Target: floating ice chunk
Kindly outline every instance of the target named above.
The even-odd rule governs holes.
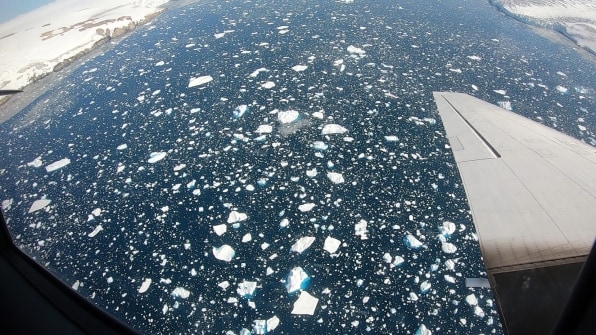
[[[280,319],[276,316],[274,314],[274,316],[268,319],[266,323],[267,327],[267,331],[272,331],[277,328],[280,323]]]
[[[13,199],[5,199],[7,200],[3,200],[1,206],[2,210],[7,211],[10,209],[13,203]]]
[[[255,132],[259,134],[267,134],[272,132],[273,128],[271,125],[260,125],[256,130]]]
[[[411,249],[418,249],[423,246],[423,243],[418,240],[417,238],[410,234],[409,234],[404,237],[403,241],[406,246],[407,247]]]
[[[450,283],[454,283],[456,282],[456,278],[452,276],[448,275],[444,275],[444,280]]]
[[[471,306],[476,306],[478,305],[478,301],[475,295],[473,293],[466,296],[465,301]]]
[[[178,297],[184,299],[188,298],[190,295],[190,291],[182,287],[177,287],[172,291],[171,295],[175,297]]]
[[[281,228],[285,228],[288,227],[290,222],[289,221],[287,218],[283,218],[280,222],[280,226]]]
[[[227,225],[225,224],[221,224],[219,225],[215,225],[212,227],[215,233],[219,236],[220,236],[226,232],[227,230]]]
[[[344,181],[345,181],[343,176],[341,173],[333,172],[328,172],[327,175],[330,181],[336,184],[344,183]]]
[[[293,70],[297,72],[301,72],[306,70],[309,67],[306,65],[296,65],[292,67]]]
[[[447,269],[453,271],[455,268],[455,262],[453,260],[449,259],[444,262],[446,263],[444,263]]]
[[[150,155],[150,157],[147,162],[151,164],[155,163],[165,158],[167,154],[166,152],[152,152]]]
[[[236,211],[232,211],[229,215],[228,220],[227,218],[227,223],[234,223],[244,221],[248,218],[247,214],[238,212]]]
[[[447,238],[448,238],[454,233],[456,229],[456,225],[453,222],[445,221],[440,228],[440,230],[441,234]]]
[[[188,165],[185,164],[178,164],[180,165],[176,165],[173,169],[174,172],[179,171],[183,169]]]
[[[392,135],[387,135],[389,136],[384,136],[385,140],[385,141],[390,142],[395,142],[399,141],[399,140],[398,136]]]
[[[309,237],[303,237],[299,239],[292,245],[291,250],[291,251],[299,253],[303,252],[311,246],[315,239],[315,237]]]
[[[152,282],[152,279],[150,278],[146,278],[142,283],[139,289],[138,288],[138,293],[143,293],[147,291],[150,286]]]
[[[42,162],[41,157],[37,157],[32,161],[28,163],[27,162],[27,166],[29,166],[37,168],[42,166],[43,164],[43,160]]]
[[[127,144],[122,144],[118,146],[117,149],[118,150],[123,150],[127,149],[128,145],[127,147]]]
[[[506,95],[506,90],[493,90],[493,92],[494,92],[501,95]]]
[[[324,250],[328,251],[330,254],[334,254],[338,249],[341,244],[341,241],[332,237],[328,237],[325,239],[324,246]]]
[[[283,124],[290,123],[298,119],[299,115],[299,112],[295,110],[290,110],[286,111],[282,111],[278,112],[278,121]]]
[[[311,115],[315,118],[319,119],[323,119],[324,117],[323,111],[321,110],[322,111],[313,112]]]
[[[474,309],[474,314],[479,317],[482,318],[484,318],[485,314],[481,307],[477,306],[475,306]]]
[[[215,33],[214,35],[215,39],[218,39],[224,37],[226,33],[224,32],[220,33]]]
[[[193,87],[201,85],[203,85],[212,81],[213,79],[214,78],[208,75],[206,76],[192,77],[189,81],[188,87],[190,88]]]
[[[44,208],[50,204],[51,202],[51,200],[47,199],[42,199],[34,201],[28,211],[28,213],[32,213],[40,210]]]
[[[261,83],[261,87],[266,89],[270,89],[276,86],[276,84],[275,83],[271,81],[268,81],[266,82],[262,84]]]
[[[568,88],[558,85],[557,84],[556,89],[557,91],[563,94],[567,93],[568,92]]]
[[[313,315],[318,303],[319,299],[314,297],[304,290],[303,292],[301,292],[299,297],[296,301],[293,306],[293,311],[292,309],[291,314],[305,315]]]
[[[59,160],[50,164],[45,167],[47,172],[51,172],[57,170],[58,170],[70,164],[71,163],[70,159],[66,158]]]
[[[241,241],[244,243],[250,242],[252,239],[252,235],[249,233],[248,233],[243,236]]]
[[[306,272],[300,267],[294,267],[287,276],[285,285],[288,293],[292,293],[296,291],[305,289],[308,284],[310,278]]]
[[[298,206],[298,209],[302,212],[307,212],[312,210],[315,206],[315,204],[313,203],[306,203]]]
[[[317,176],[318,172],[316,168],[312,168],[314,169],[308,170],[306,171],[306,175],[311,178],[313,178]]]
[[[94,230],[90,233],[89,232],[88,237],[95,237],[99,232],[103,230],[103,227],[101,225],[97,225],[99,226],[96,226]]]
[[[368,235],[367,225],[367,221],[363,220],[360,220],[359,222],[355,224],[355,234],[356,236],[360,236],[361,239],[364,240],[368,239],[367,233]]]
[[[417,330],[415,334],[416,335],[432,335],[432,332],[423,324],[421,324],[419,328]]]
[[[316,141],[311,144],[311,148],[315,150],[323,151],[328,149],[328,145],[325,142],[321,141]]]
[[[354,46],[352,45],[351,45],[347,47],[347,51],[352,54],[356,54],[360,56],[364,56],[366,52],[362,49]]]
[[[423,281],[420,285],[420,292],[422,293],[426,293],[430,290],[431,286],[431,284],[427,281]]]
[[[103,211],[99,208],[97,208],[93,210],[92,213],[95,217],[101,216],[102,212]]]
[[[244,280],[244,281],[238,284],[237,292],[241,297],[249,299],[253,297],[257,286],[257,282]]]
[[[472,56],[467,56],[467,58],[473,60],[478,61],[482,60],[480,59],[482,58],[476,55],[470,55]]]
[[[457,251],[457,247],[451,243],[442,243],[442,251],[445,253],[449,254],[454,253]]]
[[[471,86],[474,91],[478,91],[479,88],[475,85],[473,83]]]
[[[213,247],[212,251],[214,256],[218,259],[223,261],[230,262],[233,258],[235,255],[235,250],[230,246],[225,244],[218,248]]]
[[[253,78],[256,78],[259,74],[260,73],[262,72],[266,72],[269,71],[265,68],[260,68],[252,72],[249,76]]]
[[[342,134],[348,131],[347,129],[340,125],[336,124],[325,124],[321,132],[322,135],[338,134]]]
[[[160,61],[156,63],[155,62],[155,66],[161,66],[165,65],[165,62],[164,61]]]
[[[234,119],[237,119],[243,116],[248,110],[249,109],[247,105],[239,105],[239,106],[235,108],[232,114]]]

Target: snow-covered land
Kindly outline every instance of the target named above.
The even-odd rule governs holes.
[[[525,22],[548,28],[554,29],[562,33],[582,47],[596,54],[596,1],[590,0],[490,0],[493,4],[503,11]]]
[[[154,17],[163,10],[160,6],[169,0],[109,0],[97,1],[75,0],[58,0],[49,4],[0,24],[0,89],[19,89],[55,70],[59,69],[73,61],[76,57],[89,51],[94,47],[102,44],[130,30]]]

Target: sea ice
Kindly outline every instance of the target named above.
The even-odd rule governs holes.
[[[324,246],[324,250],[328,251],[330,254],[334,254],[338,249],[341,244],[341,241],[332,237],[328,237],[325,239]]]
[[[449,254],[454,253],[457,251],[457,247],[451,243],[442,243],[442,251]]]
[[[323,128],[321,132],[322,135],[338,134],[342,134],[348,131],[347,129],[340,125],[336,124],[326,124]]]
[[[290,123],[298,119],[299,115],[299,112],[295,110],[290,110],[286,111],[282,111],[278,112],[278,121],[283,124]]]
[[[399,140],[398,136],[390,135],[386,136],[384,136],[385,140],[385,141],[390,142],[395,142],[399,141]]]
[[[494,92],[501,95],[506,95],[506,90],[493,90],[493,92]]]
[[[44,208],[50,204],[51,202],[51,200],[47,199],[42,199],[34,201],[28,211],[28,213],[32,213],[40,210]]]
[[[95,237],[99,232],[103,230],[103,227],[100,225],[98,225],[92,232],[88,234],[88,237]]]
[[[244,221],[248,218],[247,214],[238,212],[236,211],[232,211],[229,215],[228,220],[227,218],[227,223],[234,223]]]
[[[426,293],[430,290],[431,286],[431,284],[427,281],[423,281],[420,285],[420,292],[422,293]]]
[[[261,87],[266,89],[270,89],[276,86],[276,84],[275,83],[271,81],[268,81],[266,82],[262,84],[261,83]]]
[[[190,88],[193,87],[201,85],[203,85],[212,81],[213,79],[214,78],[208,75],[206,76],[192,77],[189,81],[188,87]]]
[[[218,259],[223,261],[230,262],[233,258],[235,255],[235,250],[230,246],[225,244],[218,248],[213,247],[212,251],[214,256]]]
[[[186,168],[187,165],[185,164],[178,164],[180,165],[176,165],[173,169],[174,172],[179,171],[185,168]]]
[[[241,297],[249,299],[253,297],[257,286],[257,282],[244,280],[244,281],[238,284],[237,292]]]
[[[306,171],[306,175],[311,178],[313,178],[317,176],[318,172],[316,168],[312,168],[314,169],[308,170]]]
[[[298,209],[302,212],[307,212],[312,210],[315,206],[315,204],[313,203],[306,203],[298,206]]]
[[[405,245],[409,248],[412,249],[418,249],[423,246],[423,243],[418,240],[417,238],[410,234],[409,234],[405,236],[403,240]]]
[[[248,106],[246,105],[240,105],[234,109],[233,114],[233,118],[236,119],[237,119],[243,116],[248,110]]]
[[[363,220],[360,220],[359,222],[355,224],[355,235],[360,236],[361,239],[364,240],[368,239],[367,221]]]
[[[360,56],[364,56],[365,55],[365,51],[363,49],[356,47],[352,45],[351,45],[347,47],[347,51],[352,54],[356,54]]]
[[[343,176],[341,173],[333,172],[329,172],[328,171],[327,176],[331,181],[332,182],[336,184],[344,183],[344,181],[345,181]]]
[[[43,164],[43,160],[42,162],[41,157],[37,157],[32,161],[28,163],[27,162],[27,166],[29,166],[37,168],[42,166]]]
[[[265,125],[259,125],[255,132],[259,134],[267,134],[272,132],[273,128],[271,125],[267,125],[263,124]]]
[[[253,78],[256,78],[259,74],[260,73],[262,72],[266,72],[269,71],[265,68],[260,68],[252,72],[249,76]]]
[[[155,163],[165,158],[167,154],[166,152],[152,152],[150,155],[150,157],[147,162],[151,164]]]
[[[453,222],[445,221],[440,228],[440,230],[441,234],[447,238],[448,238],[454,233],[456,229],[456,225]]]
[[[142,283],[139,289],[138,288],[138,293],[143,293],[147,291],[150,286],[152,282],[152,279],[150,278],[146,278]]]
[[[227,225],[225,224],[221,224],[219,225],[215,225],[212,227],[215,233],[219,236],[220,236],[226,232],[227,230]]]
[[[175,297],[178,297],[184,299],[188,298],[190,295],[190,291],[182,287],[177,287],[172,291],[171,295]]]
[[[311,246],[315,239],[315,237],[309,237],[303,237],[299,239],[292,245],[291,250],[291,251],[299,253],[303,252]]]
[[[316,141],[311,144],[311,148],[315,150],[323,151],[328,149],[328,145],[325,142],[321,141]]]
[[[415,335],[432,335],[432,332],[423,324],[422,323],[416,332]]]
[[[293,70],[297,72],[301,72],[306,70],[309,67],[306,65],[296,65],[292,67]]]
[[[56,170],[58,170],[70,164],[71,163],[70,159],[66,158],[59,160],[50,164],[45,167],[48,173]]]
[[[303,292],[301,292],[299,297],[296,301],[293,306],[293,311],[292,309],[291,314],[305,315],[313,315],[318,303],[319,299],[314,297],[304,290]]]
[[[274,316],[268,319],[266,323],[267,327],[267,331],[271,331],[278,327],[278,326],[280,323],[280,319],[276,316],[274,314]]]
[[[309,279],[310,279],[307,273],[300,267],[294,267],[287,276],[285,285],[288,293],[292,293],[296,291],[304,289],[308,283]]]

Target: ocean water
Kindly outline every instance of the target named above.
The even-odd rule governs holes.
[[[487,278],[461,180],[431,95],[434,90],[462,91],[503,106],[594,144],[595,66],[565,48],[542,39],[481,1],[401,1],[308,2],[258,1],[203,2],[169,11],[78,69],[0,128],[0,192],[5,216],[16,243],[79,292],[143,333],[326,333],[425,334],[502,333],[491,289],[466,287],[465,278]],[[33,201],[52,200],[45,208],[29,213]],[[305,307],[299,303],[314,296]]]

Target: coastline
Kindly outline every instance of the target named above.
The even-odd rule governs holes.
[[[147,24],[166,11],[172,2],[168,0],[146,0],[151,6],[120,5],[121,0],[112,0],[95,8],[77,9],[76,5],[68,12],[59,17],[52,17],[52,23],[30,27],[33,23],[29,20],[39,23],[41,18],[50,16],[62,7],[84,3],[79,0],[61,0],[53,7],[45,6],[0,25],[0,43],[4,44],[3,60],[0,70],[0,89],[22,89],[23,93],[5,96],[0,99],[0,124],[11,118],[58,81],[70,73],[77,65],[106,51],[139,27]],[[16,32],[5,34],[11,30]],[[80,13],[86,11],[85,16]]]

